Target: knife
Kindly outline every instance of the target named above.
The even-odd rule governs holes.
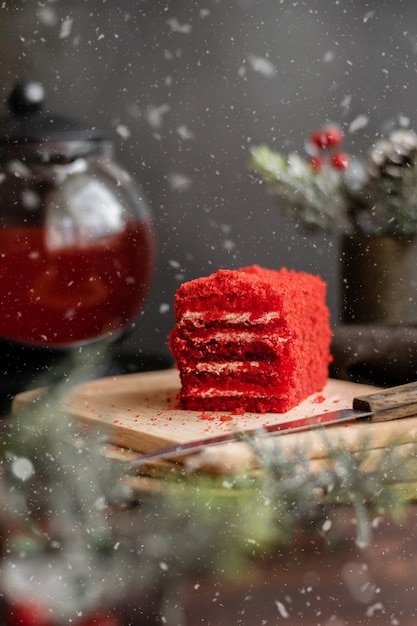
[[[377,390],[369,395],[359,396],[353,399],[352,408],[330,411],[317,415],[305,416],[287,421],[263,426],[259,428],[232,432],[159,448],[143,454],[129,464],[130,468],[134,469],[156,460],[171,459],[194,453],[206,448],[232,442],[242,441],[254,437],[276,436],[305,431],[355,421],[370,421],[375,422],[392,420],[417,415],[417,381],[383,390]]]

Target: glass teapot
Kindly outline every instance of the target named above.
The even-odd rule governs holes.
[[[114,136],[109,132],[87,127],[76,121],[44,112],[44,89],[40,83],[29,81],[17,84],[8,99],[9,114],[0,121],[0,338],[25,345],[59,349],[71,346],[77,346],[102,338],[116,338],[136,319],[150,287],[155,251],[151,214],[142,192],[113,160]]]

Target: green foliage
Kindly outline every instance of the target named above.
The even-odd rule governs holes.
[[[305,159],[295,153],[284,155],[271,149],[266,144],[250,148],[249,169],[257,174],[266,185],[269,192],[276,200],[283,212],[307,227],[340,233],[360,233],[371,236],[391,235],[398,237],[408,237],[416,233],[417,223],[417,137],[412,131],[400,130],[391,133],[387,139],[377,141],[364,160],[353,160],[346,170],[335,170],[327,159],[317,170]]]
[[[316,173],[305,160],[295,153],[285,156],[273,151],[265,145],[251,148],[250,168],[259,175],[267,185],[269,193],[279,202],[280,207],[284,212],[302,223],[307,227],[313,229],[336,230],[344,230],[347,224],[346,209],[348,199],[347,190],[342,181],[344,176],[327,165]]]

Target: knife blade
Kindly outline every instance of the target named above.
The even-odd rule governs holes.
[[[146,452],[129,464],[130,469],[134,469],[153,461],[177,458],[200,451],[205,448],[233,442],[242,441],[252,437],[280,436],[290,433],[294,433],[356,421],[370,421],[375,422],[392,420],[417,415],[417,381],[383,390],[378,389],[367,395],[355,397],[352,404],[352,408],[339,409],[312,416],[305,416],[287,421],[270,424],[254,429],[233,431],[229,433],[167,446]]]

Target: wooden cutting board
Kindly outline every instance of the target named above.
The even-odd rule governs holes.
[[[227,413],[218,413],[199,411],[187,411],[176,408],[176,401],[180,386],[177,370],[172,370],[109,377],[87,382],[74,388],[65,399],[65,406],[69,413],[77,419],[79,424],[98,434],[105,434],[111,443],[140,452],[144,452],[175,443],[179,443],[230,432],[236,429],[247,430],[278,422],[283,422],[307,415],[313,415],[336,409],[351,408],[354,396],[375,392],[375,387],[330,379],[322,392],[314,394],[295,408],[284,414],[259,414],[247,413],[237,416]],[[383,423],[353,423],[300,433],[293,433],[270,440],[288,452],[302,447],[311,458],[319,458],[327,455],[329,443],[346,445],[352,451],[366,446],[372,448],[383,448],[395,439],[397,443],[408,443],[416,440],[417,430],[417,418],[412,417]],[[255,462],[254,456],[245,443],[233,443],[205,450],[202,455],[189,457],[190,468],[212,468],[222,471],[232,471]],[[39,392],[30,391],[15,397],[14,410],[33,401]]]

